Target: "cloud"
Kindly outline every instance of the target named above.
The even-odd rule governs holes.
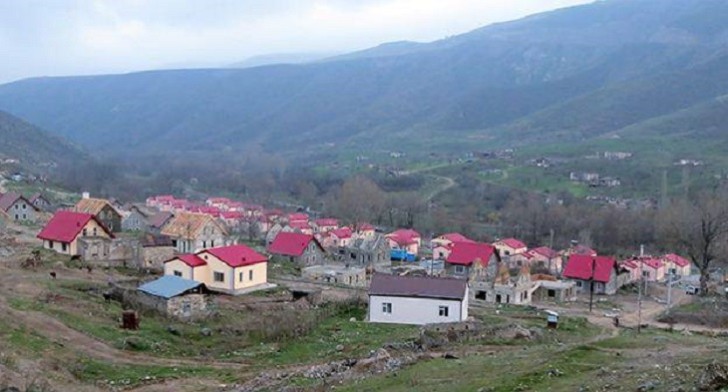
[[[51,2],[38,0],[2,0],[0,4],[0,50],[8,61],[0,62],[0,82],[29,76],[121,72],[157,68],[172,64],[225,65],[255,55],[284,52],[339,52],[361,49],[388,41],[405,40],[429,41],[468,31],[490,23],[512,19],[545,10],[589,2],[585,0],[237,0],[61,0]]]

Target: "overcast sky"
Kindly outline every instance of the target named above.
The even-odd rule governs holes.
[[[495,22],[509,20],[542,11],[590,2],[589,0],[0,0],[0,83],[33,76],[45,76],[127,72],[150,69],[199,66],[224,66],[253,56],[274,53],[344,52],[362,49],[386,42],[402,40],[429,41],[465,32]]]

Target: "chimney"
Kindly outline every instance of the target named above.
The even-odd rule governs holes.
[[[82,198],[85,199],[89,199],[90,197],[90,193],[88,192],[83,192],[82,194]]]

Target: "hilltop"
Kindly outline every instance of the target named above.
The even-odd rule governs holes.
[[[333,144],[357,150],[374,146],[407,145],[414,138],[427,138],[416,147],[434,151],[444,140],[474,147],[552,142],[576,143],[660,117],[701,107],[694,115],[702,117],[707,109],[699,104],[728,93],[726,38],[728,4],[722,1],[642,0],[612,0],[559,10],[486,27],[465,34],[430,43],[399,42],[307,64],[275,65],[244,69],[217,69],[156,71],[119,75],[30,79],[0,86],[0,106],[97,151],[119,155],[154,153],[176,150],[219,151],[256,147],[299,155]]]

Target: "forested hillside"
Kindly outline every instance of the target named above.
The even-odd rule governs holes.
[[[574,143],[627,128],[634,132],[649,121],[673,114],[692,118],[698,133],[702,115],[715,118],[711,106],[700,105],[728,93],[728,3],[720,0],[609,0],[537,15],[517,21],[488,26],[469,33],[426,44],[400,42],[307,64],[266,66],[246,69],[223,69],[155,71],[121,75],[30,79],[0,86],[0,107],[104,154],[123,156],[157,154],[172,151],[240,151],[251,148],[294,154],[315,151],[327,145],[369,148],[395,145],[407,150],[409,140],[418,139],[417,148],[438,149],[442,140],[453,140],[471,148],[551,142]]]

